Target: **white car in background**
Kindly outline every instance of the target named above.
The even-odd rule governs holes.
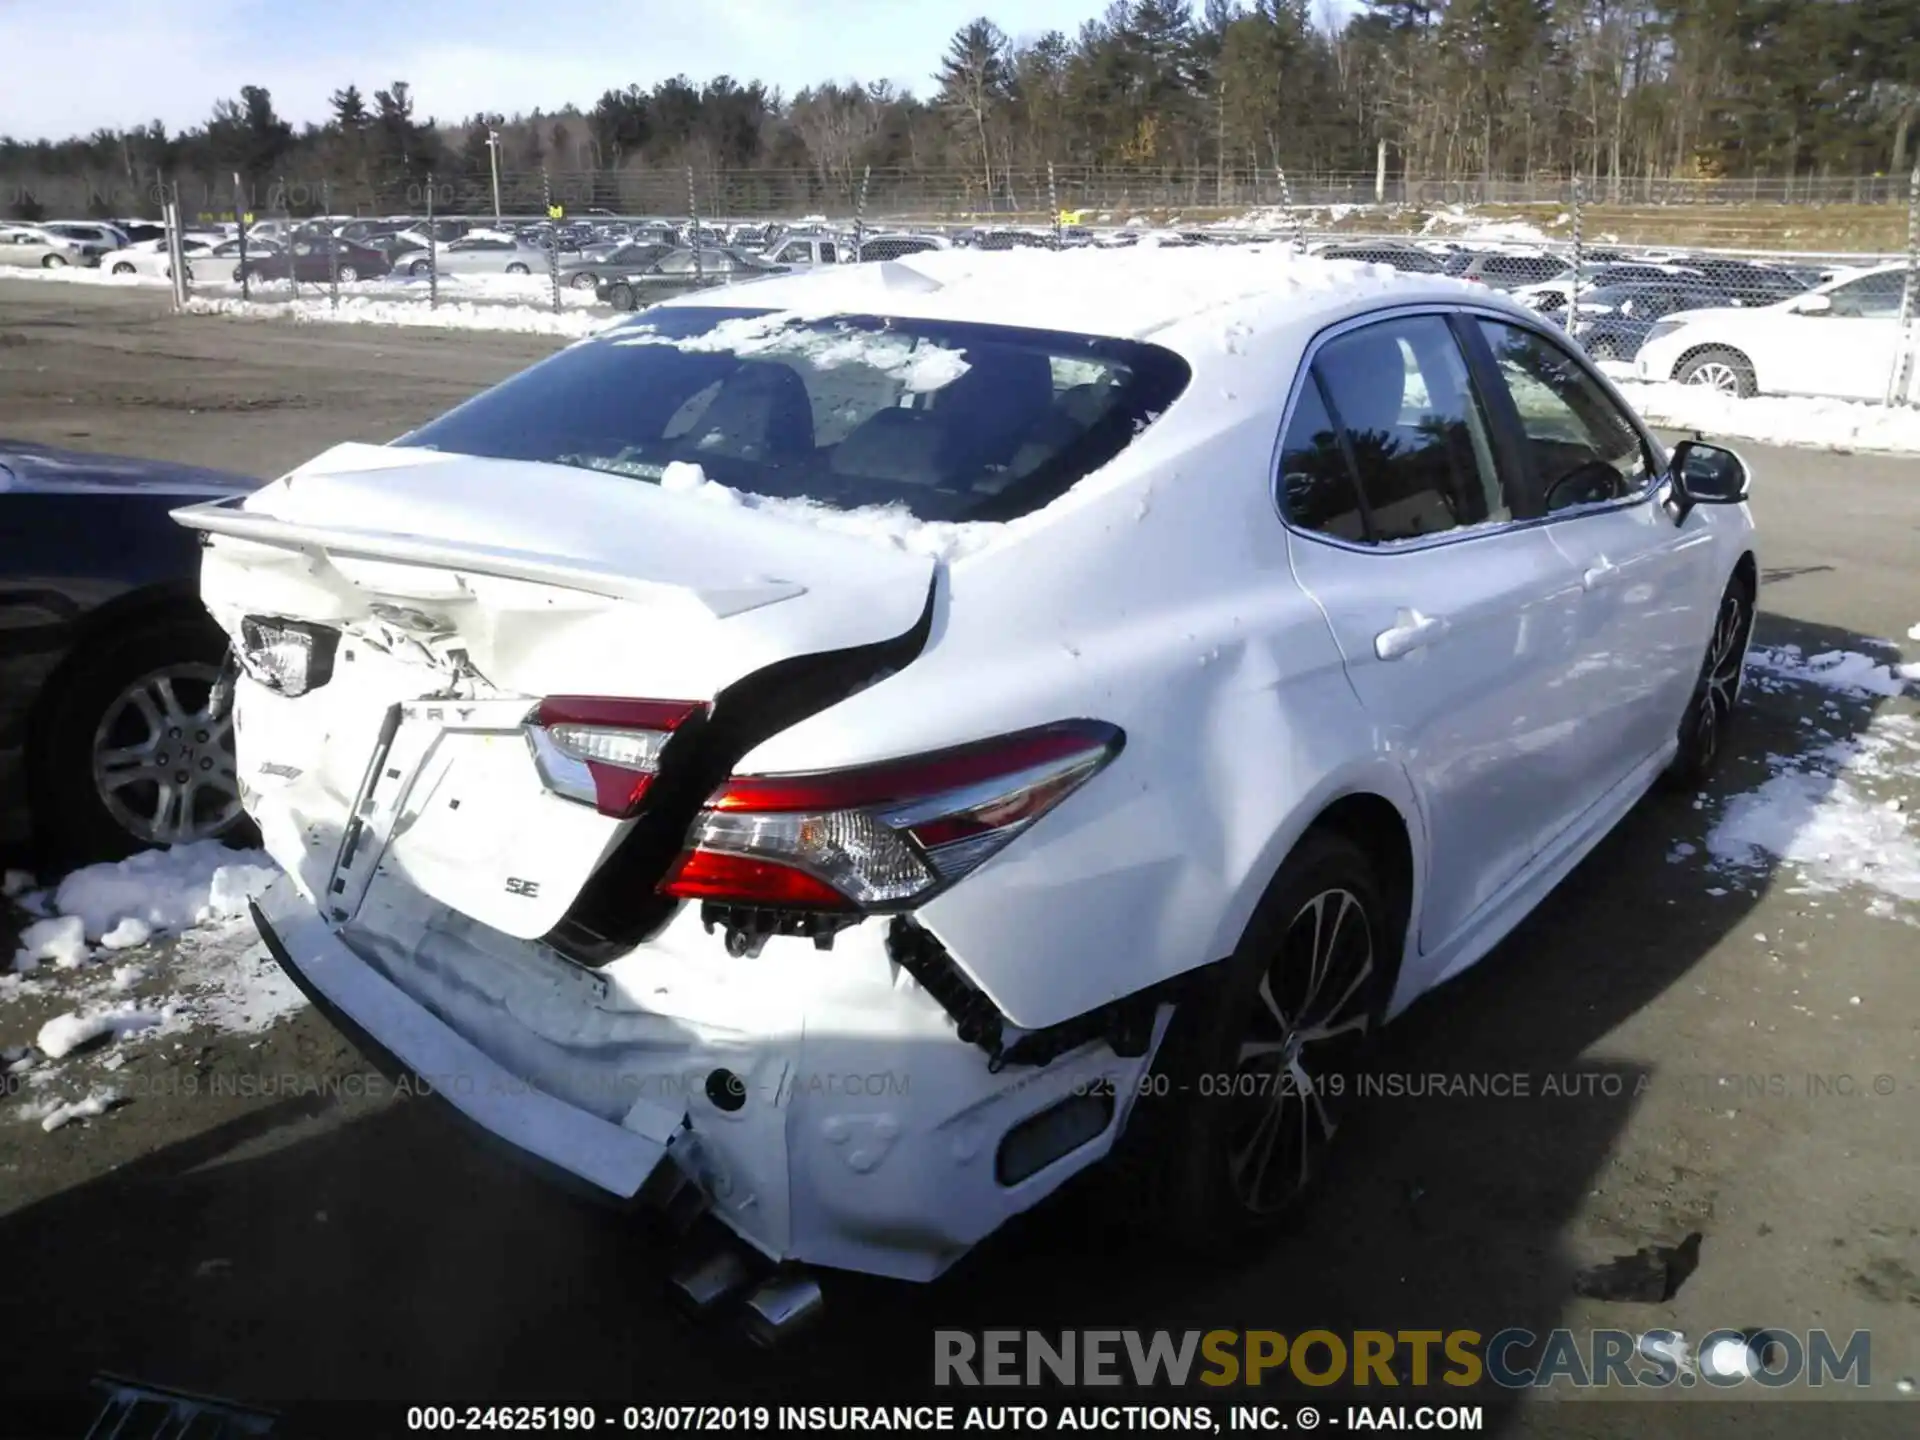
[[[100,255],[126,246],[129,242],[127,235],[116,227],[100,222],[55,221],[44,223],[40,228],[73,242],[90,247]]]
[[[39,225],[0,223],[0,267],[28,267],[46,269],[58,269],[70,266],[85,267],[97,265],[100,248],[56,234]]]
[[[171,279],[171,260],[167,242],[164,238],[130,243],[102,261],[102,267],[114,276]],[[183,238],[183,248],[191,265],[191,257],[212,248],[206,241]]]
[[[1764,307],[1707,309],[1677,313],[1655,323],[1634,359],[1636,379],[1701,385],[1743,398],[1764,393],[1883,401],[1901,349],[1900,313],[1909,270],[1898,263],[1845,275],[1791,300]]]
[[[568,348],[388,446],[342,445],[242,501],[177,512],[206,535],[202,598],[236,645],[238,765],[247,805],[284,874],[254,912],[278,962],[359,1044],[420,1075],[479,1125],[597,1190],[722,1219],[760,1261],[837,1266],[921,1281],[1110,1152],[1141,1221],[1194,1245],[1253,1244],[1291,1212],[1319,1174],[1338,1119],[1328,1082],[1363,1062],[1372,1030],[1499,942],[1667,771],[1693,782],[1714,763],[1739,691],[1758,578],[1745,469],[1731,452],[1692,442],[1669,454],[1564,335],[1513,302],[1454,282],[1252,247],[1230,251],[939,252],[687,295]],[[796,1300],[777,1278],[748,1307],[775,1328]],[[689,1281],[708,1300],[749,1281],[724,1265]]]

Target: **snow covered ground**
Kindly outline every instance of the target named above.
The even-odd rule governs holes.
[[[1709,438],[1746,439],[1773,445],[1841,451],[1920,454],[1920,407],[1893,407],[1813,397],[1759,396],[1741,400],[1704,387],[1633,381],[1631,365],[1602,365],[1640,415],[1651,424],[1674,429],[1697,430]]]
[[[28,1044],[0,1051],[8,1089],[28,1092],[4,1113],[51,1131],[75,1121],[98,1119],[130,1101],[112,1079],[138,1047],[157,1045],[193,1030],[256,1034],[307,1003],[261,945],[245,913],[247,904],[276,874],[263,852],[236,852],[210,841],[136,855],[124,861],[85,867],[42,889],[21,871],[6,872],[6,894],[30,919],[18,938],[10,973],[0,974],[0,1025],[29,1005],[40,1019]]]
[[[1768,754],[1766,779],[1718,804],[1705,840],[1707,866],[1725,882],[1708,893],[1756,887],[1770,871],[1789,880],[1788,895],[1829,897],[1827,904],[1860,905],[1868,915],[1920,927],[1920,840],[1911,815],[1920,798],[1920,718],[1906,700],[1920,699],[1920,663],[1850,651],[1832,651],[1810,656],[1790,646],[1753,648],[1747,681],[1750,691],[1788,696],[1797,704],[1807,743],[1790,754]],[[1908,638],[1920,639],[1920,625],[1913,626]],[[1709,804],[1703,793],[1695,808]]]
[[[589,336],[615,321],[606,314],[579,309],[554,312],[529,305],[444,302],[434,309],[423,300],[389,299],[363,295],[343,296],[336,308],[323,296],[279,301],[244,301],[237,298],[195,298],[188,301],[188,313],[323,324],[336,323],[539,334],[571,339]]]

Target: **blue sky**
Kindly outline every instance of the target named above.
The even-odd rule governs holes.
[[[327,94],[352,80],[367,94],[399,78],[412,83],[420,113],[451,121],[479,110],[518,111],[589,103],[608,87],[651,83],[681,72],[699,80],[723,73],[775,83],[789,93],[820,79],[885,79],[923,93],[950,33],[983,11],[1020,39],[1057,27],[1070,33],[1105,8],[1105,0],[596,0],[573,4],[497,0],[0,0],[0,133],[22,138],[59,137],[160,119],[176,130],[204,121],[214,101],[250,83],[268,86],[281,113],[298,122],[325,118]]]

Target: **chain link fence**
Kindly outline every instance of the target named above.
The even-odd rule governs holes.
[[[1869,198],[1800,205],[1785,181],[1757,202],[1713,181],[1666,188],[1654,202],[1620,199],[1621,186],[1580,178],[1533,190],[1526,207],[1490,202],[1427,208],[1325,201],[1330,179],[1271,172],[1248,185],[1263,201],[1217,215],[1093,208],[1084,197],[1113,178],[1056,167],[1006,182],[1010,199],[1032,184],[1031,209],[965,210],[972,196],[949,175],[858,171],[828,201],[818,176],[768,172],[581,175],[505,172],[477,198],[471,183],[423,175],[403,193],[416,203],[386,215],[351,215],[332,182],[276,181],[258,208],[236,179],[225,210],[209,211],[183,192],[178,212],[242,232],[188,234],[187,289],[201,298],[377,307],[514,307],[590,319],[778,265],[791,268],[897,256],[919,245],[1033,246],[1214,245],[1280,240],[1312,253],[1455,277],[1507,293],[1565,330],[1597,360],[1635,378],[1708,385],[1739,397],[1765,392],[1820,394],[1879,404],[1920,405],[1920,168],[1896,186],[1875,176],[1832,192]]]

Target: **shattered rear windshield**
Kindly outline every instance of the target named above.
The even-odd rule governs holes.
[[[1170,350],[1144,343],[1015,327],[863,317],[804,317],[788,312],[670,306],[568,348],[394,443],[478,456],[565,464],[678,487],[694,465],[705,480],[753,495],[813,501],[846,510],[895,505],[926,521],[1003,521],[1037,510],[1118,454],[1180,394],[1190,378],[1187,364]]]

